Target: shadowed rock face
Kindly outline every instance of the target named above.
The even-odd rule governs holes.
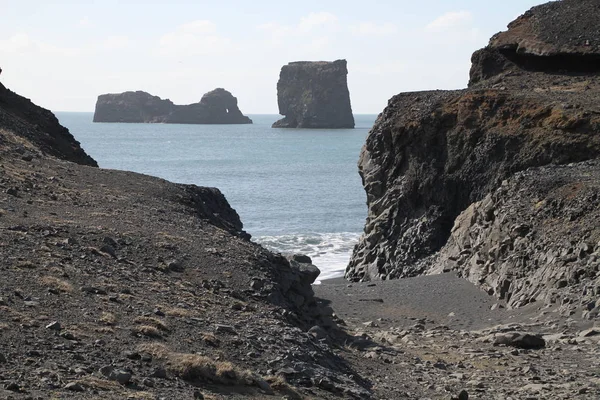
[[[600,192],[600,161],[596,160],[565,166],[549,166],[531,169],[515,174],[482,200],[469,206],[456,220],[448,242],[440,252],[439,259],[428,273],[437,273],[450,270],[476,284],[480,284],[487,292],[505,300],[509,306],[518,307],[534,302],[543,302],[561,305],[567,315],[571,315],[571,307],[579,305],[584,305],[584,316],[593,318],[599,313],[597,308],[593,314],[600,285],[600,277],[597,273],[600,257]],[[565,299],[578,299],[573,305],[571,301],[560,304]]]
[[[459,91],[437,91],[399,94],[391,99],[370,133],[360,156],[359,169],[367,195],[369,211],[364,234],[356,247],[345,276],[352,280],[391,279],[423,274],[435,263],[435,254],[446,244],[456,217],[472,203],[482,199],[513,174],[531,167],[577,162],[600,157],[600,80],[593,62],[599,54],[596,40],[599,35],[597,28],[580,37],[567,32],[573,21],[581,16],[583,29],[600,24],[597,2],[568,0],[535,7],[509,26],[509,30],[493,37],[489,46],[473,54],[470,89]],[[581,59],[590,61],[588,66],[582,69]],[[552,174],[552,168],[540,173]],[[510,273],[522,273],[514,269]]]
[[[72,136],[68,129],[62,126],[52,112],[36,105],[29,100],[17,94],[6,88],[0,82],[0,151],[17,151],[21,153],[27,152],[33,154],[38,152],[83,165],[97,166],[97,162],[80,147],[80,143]]]
[[[279,80],[277,85],[279,113],[286,117],[272,124],[276,128],[354,128],[354,122],[347,83],[347,65],[346,60],[339,60],[332,62],[293,62],[282,67]]]
[[[142,91],[100,95],[97,100],[94,118],[94,122],[168,123],[195,124],[245,124],[252,123],[251,119],[243,115],[237,105],[237,100],[229,91],[219,88],[205,94],[199,103],[187,105],[175,105],[169,99],[165,100]]]
[[[519,70],[550,72],[568,74],[600,72],[600,32],[597,27],[600,13],[600,3],[595,0],[562,0],[541,5],[533,8],[509,24],[507,31],[499,33],[492,37],[487,47],[474,53],[472,62],[470,86],[486,79],[500,75],[504,78],[511,74],[519,74]]]

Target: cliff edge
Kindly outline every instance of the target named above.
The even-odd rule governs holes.
[[[322,129],[337,128],[354,128],[354,122],[347,83],[347,60],[337,60],[333,62],[292,62],[282,67],[279,80],[277,86],[279,113],[286,117],[272,124],[274,128],[318,128]]]
[[[10,153],[17,153],[26,158],[37,156],[47,155],[84,165],[97,166],[97,162],[81,148],[80,144],[72,135],[67,128],[62,126],[52,112],[36,105],[28,99],[13,92],[0,83],[0,151],[6,156]]]
[[[225,89],[218,88],[203,95],[200,102],[187,105],[176,105],[168,99],[164,100],[157,96],[141,91],[131,91],[118,94],[106,94],[98,96],[93,121],[98,122],[156,123],[203,124],[249,124],[253,121],[242,114],[237,105],[237,99]]]
[[[351,280],[392,279],[418,275],[433,270],[447,270],[446,266],[434,264],[437,252],[447,243],[456,219],[462,211],[498,188],[506,178],[529,168],[586,161],[600,156],[600,73],[598,40],[600,36],[597,30],[583,31],[600,23],[597,2],[566,0],[535,7],[509,25],[509,30],[494,36],[487,47],[474,54],[469,89],[454,91],[436,91],[398,94],[391,99],[368,136],[359,160],[359,169],[367,195],[369,211],[364,233],[355,249],[345,276]],[[583,230],[571,239],[577,241],[591,240]],[[522,274],[522,266],[515,265],[510,274]],[[543,183],[531,180],[531,191]],[[542,169],[539,174],[553,174],[554,169]],[[577,26],[575,34],[570,31],[570,26]],[[559,207],[555,213],[568,211]]]

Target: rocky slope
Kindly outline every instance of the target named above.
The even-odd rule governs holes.
[[[305,257],[287,258],[271,253],[250,241],[237,214],[217,189],[175,184],[153,177],[121,171],[104,170],[67,161],[85,155],[70,135],[73,144],[68,153],[60,141],[55,148],[48,144],[43,126],[54,127],[50,113],[16,97],[8,106],[0,105],[0,272],[0,398],[134,398],[300,398],[369,397],[371,384],[345,360],[334,344],[339,338],[350,338],[337,327],[332,311],[315,300],[311,284],[320,272]]]
[[[354,128],[354,122],[347,83],[347,60],[337,60],[333,62],[292,62],[282,67],[279,80],[277,86],[279,113],[286,117],[272,124],[274,128]]]
[[[356,248],[345,276],[352,280],[389,279],[418,275],[428,270],[436,260],[430,258],[446,244],[457,216],[474,202],[482,200],[516,172],[532,167],[577,162],[600,157],[600,70],[595,62],[600,55],[597,45],[600,35],[596,29],[586,29],[599,23],[598,2],[566,0],[535,7],[511,24],[508,31],[494,36],[487,48],[474,53],[469,90],[441,91],[400,94],[391,99],[372,130],[361,153],[359,168],[368,198],[369,213],[364,234]],[[542,187],[554,174],[554,169],[542,169],[530,182],[531,187]],[[514,264],[506,273],[521,276],[534,274],[521,264]],[[583,69],[580,57],[590,62]],[[525,281],[519,285],[538,287]],[[511,304],[517,305],[521,291]],[[558,207],[556,213],[569,211]],[[444,265],[437,265],[438,270],[446,269]],[[528,268],[538,268],[525,262]],[[538,296],[532,290],[530,298]],[[464,275],[476,276],[472,271]]]
[[[236,98],[229,92],[221,88],[217,88],[203,96],[200,102],[187,105],[175,105],[169,99],[164,100],[141,91],[99,95],[94,115],[94,122],[164,123],[197,124],[245,124],[252,123],[251,119],[243,115],[238,107]]]

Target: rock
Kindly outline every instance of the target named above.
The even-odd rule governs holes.
[[[318,326],[313,326],[313,327],[309,329],[308,333],[314,337],[318,340],[326,338],[328,335],[327,333],[322,327]]]
[[[274,128],[316,128],[320,129],[339,128],[354,128],[354,119],[352,113],[347,82],[347,60],[338,60],[333,62],[292,62],[282,67],[277,86],[279,113],[286,117],[272,124]]]
[[[590,328],[579,332],[578,336],[581,337],[589,337],[596,336],[600,335],[600,328]]]
[[[534,335],[525,333],[513,332],[506,333],[500,333],[495,336],[494,345],[503,345],[515,347],[525,349],[539,349],[545,347],[545,340],[539,335]]]
[[[227,333],[231,334],[236,335],[238,334],[236,330],[233,326],[229,325],[220,324],[216,324],[215,327],[215,332],[218,333]]]
[[[7,363],[7,359],[5,355],[2,353],[0,353],[0,364],[4,364]]]
[[[312,260],[309,256],[301,254],[294,254],[292,257],[293,260],[299,263],[312,264]]]
[[[60,323],[56,321],[55,321],[51,323],[47,325],[46,324],[46,329],[54,330],[59,331],[63,328],[62,327]]]
[[[105,377],[109,379],[117,382],[123,385],[128,384],[132,377],[131,373],[123,370],[117,369],[114,367],[109,365],[101,368],[100,371]]]
[[[9,383],[5,384],[5,389],[9,391],[16,392],[17,392],[21,391],[21,387],[15,382],[7,382]]]
[[[582,72],[595,71],[595,59],[600,52],[600,42],[596,28],[598,22],[597,15],[600,11],[598,3],[593,0],[569,0],[558,3],[552,2],[534,7],[511,23],[508,30],[494,36],[487,47],[475,53],[471,73],[470,85],[506,72],[518,70],[518,66],[530,70],[542,70],[551,72],[560,69]],[[577,25],[571,24],[576,19]]]
[[[174,261],[169,262],[167,266],[167,267],[170,271],[177,272],[183,272],[185,269],[182,262],[177,260],[172,260]]]
[[[150,376],[153,377],[160,379],[167,379],[167,371],[162,367],[157,367],[152,373]]]
[[[169,99],[165,100],[142,91],[128,92],[117,94],[106,94],[98,96],[93,122],[99,122],[175,123],[186,124],[248,124],[253,122],[242,114],[237,105],[237,99],[229,92],[221,88],[217,88],[203,96],[200,102],[187,105],[175,105]]]
[[[67,390],[77,392],[82,392],[85,390],[82,385],[77,382],[70,382],[64,386],[64,389]]]

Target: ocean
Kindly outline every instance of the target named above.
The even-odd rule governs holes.
[[[252,240],[276,252],[307,254],[322,271],[319,280],[342,276],[353,248],[361,233],[367,213],[366,198],[357,167],[360,150],[377,115],[355,115],[356,129],[343,130],[273,129],[270,124],[281,117],[277,115],[249,115],[254,123],[250,125],[199,125],[92,123],[93,113],[79,113],[57,112],[57,116],[102,168],[127,170],[160,177],[171,181],[219,188],[240,216],[246,231],[252,235]]]

